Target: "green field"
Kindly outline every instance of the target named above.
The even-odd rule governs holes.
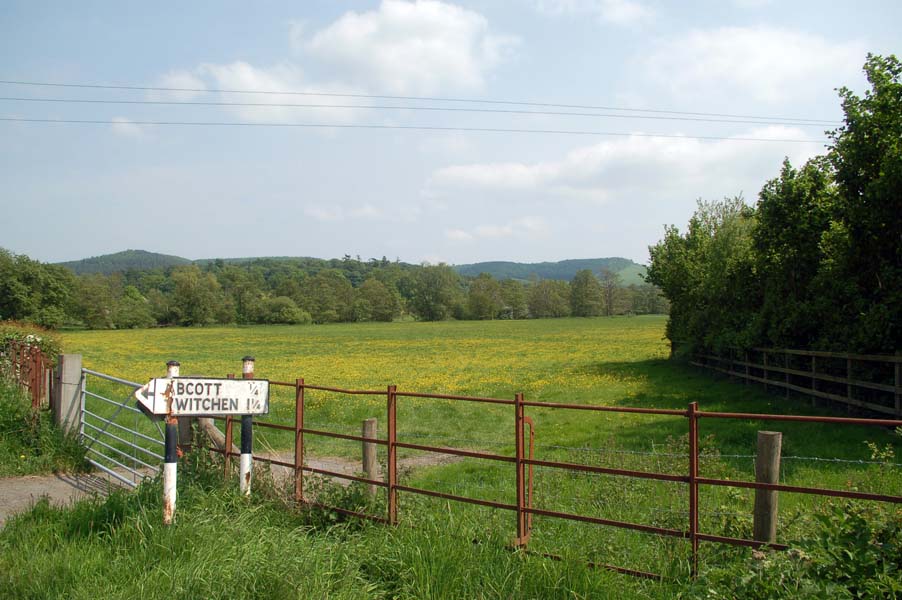
[[[82,353],[86,367],[139,382],[164,374],[166,360],[179,359],[183,375],[221,376],[240,372],[241,357],[249,353],[257,357],[257,377],[291,382],[302,376],[307,383],[345,388],[382,390],[394,383],[398,390],[511,398],[522,391],[528,400],[683,409],[695,400],[703,410],[813,414],[829,413],[805,400],[788,400],[669,361],[662,317],[523,320],[515,321],[288,326],[65,333],[65,351]],[[632,595],[671,596],[675,588],[582,568],[584,559],[670,575],[681,582],[687,573],[688,544],[682,540],[536,516],[529,549],[568,557],[563,563],[529,557],[529,568],[545,573],[537,581],[518,573],[503,547],[514,535],[514,516],[508,512],[401,493],[402,534],[382,527],[367,527],[347,546],[376,544],[415,580],[400,597],[520,596],[504,586],[491,593],[485,578],[507,578],[538,598],[555,577],[577,597],[598,595],[600,589],[615,598],[625,585]],[[874,462],[868,440],[895,453],[901,450],[897,435],[875,428],[705,419],[701,428],[701,475],[752,480],[756,430],[776,428],[784,433],[782,482],[897,494],[902,493],[902,475],[889,454]],[[685,475],[687,468],[687,423],[684,417],[616,414],[528,408],[536,424],[536,458]],[[535,507],[685,530],[689,496],[684,484],[536,468]],[[398,411],[398,436],[400,441],[514,454],[513,408],[456,401],[401,398]],[[510,504],[514,499],[514,469],[510,464],[467,459],[403,471],[400,483]],[[377,417],[384,436],[385,396],[362,397],[311,391],[307,397],[307,427],[359,433],[362,418]],[[700,501],[701,529],[707,533],[748,537],[751,525],[752,491],[702,487]],[[823,499],[785,493],[781,494],[780,539],[795,540],[812,530],[811,513],[827,506]],[[307,436],[307,456],[359,458],[359,443]],[[293,388],[274,392],[269,422],[293,424]],[[275,452],[291,450],[292,436],[257,429],[255,448]],[[467,571],[448,567],[446,580],[436,570],[458,553],[462,566],[488,561],[476,577],[477,587],[467,587]],[[702,545],[702,569],[715,568],[735,556],[714,543]],[[89,378],[89,389],[123,399],[128,389]],[[436,545],[417,554],[403,544]],[[335,549],[339,542],[319,536],[318,542]],[[451,587],[428,589],[430,577]],[[365,508],[383,511],[383,499]]]

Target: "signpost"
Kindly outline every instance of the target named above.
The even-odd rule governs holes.
[[[153,415],[180,416],[212,416],[268,414],[269,382],[265,380],[243,379],[222,379],[187,377],[156,378],[135,392],[135,396],[143,410]]]
[[[139,408],[150,415],[164,417],[166,421],[165,437],[164,488],[164,524],[171,524],[174,515],[176,498],[177,428],[178,417],[240,415],[242,419],[240,477],[240,489],[246,496],[250,491],[252,460],[252,415],[267,414],[269,410],[269,381],[253,379],[254,361],[253,357],[244,357],[243,362],[243,380],[194,377],[179,377],[179,364],[175,360],[168,363],[168,377],[154,379],[134,392]]]

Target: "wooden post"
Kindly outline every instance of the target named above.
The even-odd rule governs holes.
[[[852,359],[847,357],[847,377],[846,375],[847,383],[847,402],[850,406],[854,403],[853,396],[851,380],[852,382]]]
[[[378,478],[377,452],[375,443],[366,441],[362,443],[362,462],[364,475],[368,479],[374,480]],[[367,418],[362,423],[362,437],[372,439],[377,437],[377,418]],[[368,487],[368,492],[370,496],[375,497],[377,493],[377,485],[370,484]]]
[[[816,376],[817,372],[816,361],[816,356],[811,355],[811,360],[811,386],[812,392],[816,392],[817,390],[817,380]],[[811,397],[811,404],[813,407],[816,406],[816,394],[812,393]]]
[[[895,362],[895,378],[894,387],[895,409],[897,419],[902,417],[902,362]],[[896,351],[896,356],[900,357],[900,352]]]
[[[784,370],[785,398],[789,399],[790,395],[790,391],[789,382],[790,384],[788,369],[789,371],[789,354],[784,352],[784,357],[783,364]]]
[[[779,478],[782,438],[782,432],[759,431],[757,435],[756,479],[757,483],[778,484]],[[769,543],[776,543],[776,538],[778,507],[778,492],[773,490],[756,489],[754,504],[753,538],[757,541]]]

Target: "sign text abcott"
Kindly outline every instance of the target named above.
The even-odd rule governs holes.
[[[180,416],[264,414],[268,413],[269,389],[269,382],[264,380],[211,379],[209,378],[155,378],[136,392],[136,398],[152,414]]]

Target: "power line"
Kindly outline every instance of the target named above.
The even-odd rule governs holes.
[[[196,121],[148,121],[126,120],[121,121],[84,119],[53,119],[0,117],[0,122],[75,124],[128,125],[163,126],[189,126],[299,128],[322,128],[392,130],[409,130],[465,132],[508,133],[576,135],[587,136],[606,136],[731,141],[797,143],[827,143],[828,140],[760,138],[716,136],[697,136],[673,134],[660,134],[542,129],[495,128],[411,125],[359,124],[297,123],[273,123]]]
[[[0,97],[0,101],[12,101],[75,104],[90,104],[202,106],[298,108],[323,109],[411,110],[416,111],[485,113],[500,114],[615,118],[692,121],[699,122],[749,124],[768,125],[790,125],[806,127],[828,125],[805,122],[745,120],[653,115],[590,113],[574,112],[503,109],[443,107],[391,105],[321,104],[271,103],[203,101],[122,100],[94,99],[73,99],[22,97]]]
[[[630,112],[746,119],[757,119],[769,121],[788,121],[837,126],[839,122],[820,119],[748,115],[706,112],[697,112],[596,105],[561,104],[542,102],[515,101],[488,99],[475,99],[447,97],[413,96],[326,92],[257,90],[165,87],[47,82],[39,82],[15,80],[0,80],[0,84],[89,89],[108,89],[113,90],[212,93],[312,96],[393,100],[509,105],[584,110],[609,110]]]

